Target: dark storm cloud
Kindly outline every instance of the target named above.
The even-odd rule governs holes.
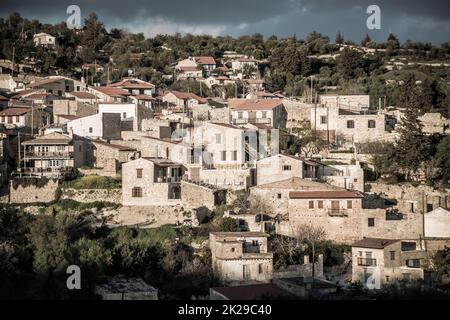
[[[83,17],[95,11],[107,27],[127,28],[134,32],[143,32],[147,34],[182,32],[238,35],[257,32],[267,35],[275,34],[280,36],[296,34],[302,37],[312,30],[316,30],[333,38],[339,29],[347,39],[358,41],[368,32],[375,40],[384,40],[389,32],[396,33],[402,41],[408,39],[438,43],[449,41],[450,27],[450,6],[448,0],[409,1],[405,0],[294,0],[132,0],[59,0],[0,0],[0,16],[4,17],[13,12],[18,12],[28,18],[35,18],[51,23],[63,21],[67,18],[66,9],[68,5],[75,4],[80,6]],[[381,7],[382,30],[374,31],[368,30],[365,25],[367,17],[366,8],[373,3]]]

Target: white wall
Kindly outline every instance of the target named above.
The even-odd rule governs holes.
[[[97,114],[69,121],[67,124],[68,131],[73,130],[73,133],[79,136],[95,138],[99,138],[103,137],[103,133],[102,114]],[[91,128],[92,132],[89,132]]]
[[[99,103],[98,108],[98,112],[99,114],[108,113],[117,113],[121,115],[121,120],[123,120],[127,118],[133,118],[133,120],[136,116],[136,105],[131,103]],[[124,114],[125,112],[125,116],[124,118]]]

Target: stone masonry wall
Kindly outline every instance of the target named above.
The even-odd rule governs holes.
[[[60,182],[56,180],[33,178],[17,178],[10,181],[10,203],[20,204],[21,203],[36,203],[41,202],[46,203],[54,201],[56,198],[56,191]]]
[[[121,189],[110,189],[112,190],[104,189],[62,189],[61,199],[70,199],[79,202],[85,203],[89,203],[97,201],[101,201],[115,203],[120,204],[122,201],[122,193]]]

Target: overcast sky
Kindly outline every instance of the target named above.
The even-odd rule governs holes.
[[[337,32],[341,31],[345,38],[359,42],[367,32],[376,41],[384,41],[390,32],[395,33],[403,43],[408,39],[415,41],[428,41],[438,44],[450,41],[450,0],[424,0],[420,1],[398,0],[383,1],[367,0],[222,0],[125,0],[118,1],[106,0],[0,0],[0,16],[5,17],[15,11],[28,18],[36,18],[45,22],[53,23],[67,20],[66,10],[68,5],[75,4],[80,7],[83,19],[91,12],[96,12],[108,29],[113,27],[126,29],[133,32],[144,32],[147,36],[179,32],[184,33],[239,36],[245,34],[261,33],[265,35],[289,36],[294,34],[302,38],[314,30],[329,36],[333,42]],[[369,30],[366,26],[367,17],[366,10],[370,4],[377,4],[381,10],[381,30]]]

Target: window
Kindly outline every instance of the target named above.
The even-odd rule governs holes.
[[[282,168],[283,171],[291,171],[291,166],[289,165],[283,165]]]
[[[243,119],[243,112],[238,112],[237,115],[238,115],[238,119]]]
[[[374,120],[368,120],[368,128],[375,128],[376,126],[376,121]]]
[[[136,177],[139,179],[143,177],[143,169],[139,168],[140,169],[136,169]]]
[[[215,136],[216,140],[216,144],[221,144],[221,134],[216,134]]]
[[[373,218],[368,218],[368,227],[374,227],[375,225],[375,219]]]
[[[351,200],[347,200],[347,209],[352,209],[352,201]]]
[[[386,276],[386,282],[389,283],[390,281],[390,276]]]
[[[401,251],[415,251],[416,249],[416,242],[401,242]]]
[[[414,203],[410,203],[410,212],[414,213],[415,212]]]
[[[309,209],[313,209],[314,207],[314,201],[309,201]]]
[[[58,151],[64,151],[65,150],[65,146],[63,145],[58,145],[57,148]]]
[[[89,127],[89,133],[93,133],[93,128],[91,127]]]
[[[426,208],[427,208],[427,212],[429,212],[433,210],[433,204],[427,203]]]
[[[237,161],[237,151],[232,151],[232,159],[233,161]]]
[[[267,118],[267,111],[263,111],[262,114],[262,118],[265,118],[263,119]]]
[[[411,268],[420,268],[420,259],[408,259],[410,260],[406,260],[406,265]]]
[[[278,199],[281,199],[282,195],[281,193],[278,193],[277,196]]]
[[[233,248],[235,247],[231,248],[231,252],[235,252],[235,248]]]
[[[326,124],[327,122],[327,116],[321,116],[320,119],[320,123],[322,124]]]
[[[411,279],[411,274],[409,273],[404,273],[403,275],[403,279],[407,281],[410,281]]]
[[[82,152],[82,146],[80,144],[78,150],[79,148],[79,152]]]
[[[221,159],[222,161],[226,161],[226,151],[221,151]]]
[[[319,200],[318,203],[318,208],[323,209],[323,200]]]
[[[18,123],[16,122],[20,122],[20,117],[18,116],[15,117],[15,122]]]
[[[127,113],[125,112],[122,113],[122,117],[123,119],[127,118]]]
[[[390,251],[390,259],[391,261],[395,260],[395,251]]]
[[[259,244],[258,240],[252,240],[252,246],[256,247],[260,245]]]
[[[139,187],[134,187],[132,190],[132,197],[134,198],[138,198],[142,197],[142,189]]]
[[[354,128],[354,120],[348,120],[347,123],[347,128],[352,129]]]

